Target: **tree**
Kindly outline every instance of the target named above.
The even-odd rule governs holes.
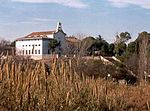
[[[133,42],[131,42],[129,43],[126,51],[127,55],[130,55],[136,52],[137,49],[136,48],[137,42],[135,41]]]
[[[103,55],[108,55],[109,49],[108,50],[109,47],[107,43],[104,43],[101,47],[102,56]]]
[[[93,54],[94,49],[96,41],[94,37],[89,36],[89,37],[84,38],[81,42],[80,55],[85,55],[86,54],[90,55]]]
[[[126,32],[121,32],[121,33],[116,35],[115,47],[114,51],[117,56],[121,56],[121,55],[125,54],[126,50],[126,44],[129,39],[131,39],[131,37],[130,33]]]
[[[78,39],[77,46],[77,51],[76,49],[75,53],[77,56],[81,56],[84,55],[83,47],[82,40],[87,37],[87,35],[82,33],[78,33],[73,36]]]
[[[56,39],[52,39],[51,41],[50,39],[49,46],[52,52],[52,55],[55,51],[55,48],[60,45],[60,41],[59,43]]]
[[[12,41],[10,44],[11,47],[15,47],[15,41]]]
[[[109,49],[108,47],[109,52],[109,56],[114,56],[114,50],[115,46],[112,42],[110,45],[109,43]]]
[[[126,43],[130,38],[131,40],[131,36],[130,33],[126,32],[122,32],[118,35],[117,33],[116,38],[115,44],[116,43],[117,44],[122,43]]]
[[[115,45],[115,50],[114,50],[116,55],[119,56],[123,56],[121,55],[125,54],[126,50],[126,44],[124,43],[120,43]]]
[[[15,52],[11,50],[14,49],[14,46],[12,46],[10,41],[3,39],[1,39],[0,42],[0,53],[4,53],[2,54],[6,55],[8,54],[11,55]]]
[[[74,55],[78,53],[78,47],[79,49],[78,45],[79,47],[79,42],[82,42],[74,36],[68,36],[70,37],[66,37],[67,47],[67,54],[72,55]]]
[[[109,45],[106,40],[105,40],[100,36],[102,35],[98,35],[97,39],[96,37],[95,50],[100,52],[101,55],[108,55],[109,49]]]

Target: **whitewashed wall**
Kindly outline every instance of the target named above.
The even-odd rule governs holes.
[[[27,56],[31,56],[31,58],[35,58],[36,55],[36,58],[41,58],[42,56],[43,51],[42,48],[42,40],[38,39],[34,40],[30,40],[16,41],[16,54],[19,55],[23,55],[23,49],[24,51],[24,55]],[[37,50],[37,54],[35,54],[35,50]],[[28,53],[26,55],[26,49]],[[34,52],[32,55],[32,51],[34,50]],[[30,53],[29,55],[29,51],[30,49]],[[40,53],[39,55],[39,51],[40,49]]]
[[[54,38],[54,34],[50,34],[52,35],[47,35],[48,38]]]

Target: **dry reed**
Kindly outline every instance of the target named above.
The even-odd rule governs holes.
[[[135,86],[129,86],[125,85],[117,84],[109,80],[105,80],[100,78],[95,79],[92,77],[84,76],[83,74],[79,76],[74,69],[73,61],[77,63],[76,66],[79,61],[75,61],[71,59],[69,60],[56,60],[52,63],[49,63],[50,69],[50,73],[46,68],[46,64],[37,61],[22,59],[24,60],[19,60],[15,58],[10,58],[5,60],[1,59],[0,62],[0,107],[1,111],[5,111],[9,110],[13,111],[17,110],[30,111],[82,111],[123,111],[135,111],[150,110],[150,85],[146,84],[142,84]]]

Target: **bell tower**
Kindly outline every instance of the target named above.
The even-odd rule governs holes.
[[[62,25],[60,21],[59,23],[58,21],[56,30],[57,32],[61,30],[62,30]]]

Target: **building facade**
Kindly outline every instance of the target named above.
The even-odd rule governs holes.
[[[34,32],[24,37],[20,38],[19,37],[16,41],[16,55],[29,56],[33,59],[39,60],[37,59],[43,59],[45,57],[49,56],[52,52],[49,46],[50,41],[54,39],[55,39],[59,42],[60,42],[59,48],[56,48],[56,53],[66,54],[65,53],[67,48],[66,39],[66,35],[63,30],[62,28],[62,24],[60,22],[56,24],[58,25],[57,26],[56,30],[52,31],[36,32]]]

